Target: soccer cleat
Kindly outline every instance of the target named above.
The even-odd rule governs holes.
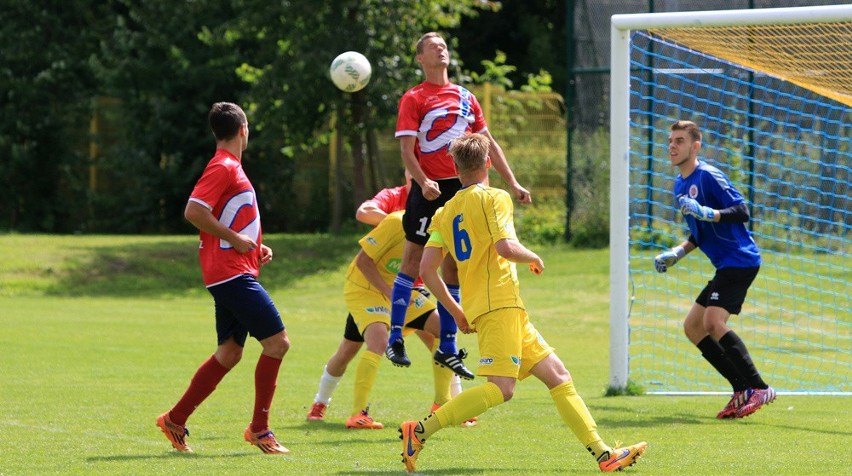
[[[465,427],[471,427],[476,425],[479,419],[475,416],[461,423],[460,426]],[[441,407],[438,404],[433,402],[431,409],[432,414],[433,413]]]
[[[741,418],[752,414],[759,410],[763,405],[768,404],[774,401],[776,397],[776,391],[771,387],[764,389],[751,389],[751,393],[745,403],[741,406],[737,412],[736,417]]]
[[[416,471],[416,461],[419,454],[423,447],[424,443],[420,441],[414,432],[419,422],[413,421],[405,421],[400,425],[399,429],[403,450],[401,454],[407,471],[412,472]]]
[[[385,352],[386,357],[396,366],[403,367],[409,367],[411,363],[410,359],[407,357],[403,339],[398,339],[388,345]]]
[[[307,415],[307,420],[312,421],[320,421],[324,419],[324,415],[328,407],[327,405],[319,402],[314,402],[310,410]]]
[[[158,417],[156,423],[157,425],[166,436],[174,448],[180,452],[192,452],[192,449],[185,443],[185,437],[190,435],[188,429],[184,426],[178,425],[172,422],[169,417],[169,412],[166,412]]]
[[[599,462],[599,467],[602,472],[611,472],[620,471],[627,467],[632,466],[636,461],[644,452],[648,445],[644,441],[625,448],[616,448],[612,450],[608,459]]]
[[[365,409],[356,414],[349,417],[346,422],[346,428],[359,429],[384,429],[384,424],[377,422],[368,414],[368,409]]]
[[[460,377],[469,380],[473,380],[475,376],[472,372],[465,367],[463,360],[467,357],[467,353],[465,349],[460,349],[458,354],[443,353],[439,350],[436,351],[433,358],[436,365],[448,368]]]
[[[746,403],[750,394],[750,390],[744,390],[740,391],[735,391],[726,406],[717,414],[716,418],[721,419],[727,419],[736,418],[738,410]]]
[[[272,431],[268,429],[261,432],[252,432],[250,427],[247,427],[244,433],[245,440],[254,446],[257,446],[263,453],[270,454],[287,454],[291,451],[280,444],[275,437]]]

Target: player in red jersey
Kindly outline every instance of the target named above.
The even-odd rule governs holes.
[[[253,418],[244,433],[245,440],[267,454],[286,454],[290,451],[280,444],[268,426],[269,411],[275,391],[280,364],[290,345],[281,317],[270,297],[257,280],[261,266],[268,264],[273,258],[272,250],[263,244],[259,212],[254,189],[242,168],[242,152],[247,148],[249,133],[248,122],[244,111],[236,104],[221,102],[213,105],[208,116],[217,149],[191,194],[185,210],[185,218],[201,231],[199,255],[204,283],[214,300],[218,345],[214,354],[198,368],[184,394],[171,410],[158,417],[157,424],[176,450],[183,452],[192,452],[185,439],[189,434],[185,424],[190,415],[211,394],[222,379],[241,359],[248,333],[259,341],[263,349],[255,369],[255,396]]]
[[[410,366],[402,338],[402,326],[414,279],[418,275],[421,256],[429,235],[427,232],[434,212],[456,194],[461,186],[452,159],[447,152],[449,144],[456,138],[472,132],[484,134],[490,142],[492,163],[521,203],[531,203],[531,195],[515,178],[502,149],[488,130],[482,110],[475,96],[465,88],[450,82],[448,78],[449,53],[446,42],[439,34],[432,32],[423,35],[416,44],[416,58],[425,76],[425,81],[408,90],[401,98],[395,136],[400,140],[400,149],[405,167],[411,173],[413,181],[406,205],[403,223],[406,239],[401,269],[393,285],[390,334],[386,355],[396,366]],[[473,374],[463,365],[464,351],[457,351],[455,343],[456,322],[440,303],[438,308],[441,321],[440,345],[434,356],[435,362],[448,367],[464,378],[472,378]],[[451,293],[458,302],[459,296],[457,271],[453,260],[445,260],[441,271]]]

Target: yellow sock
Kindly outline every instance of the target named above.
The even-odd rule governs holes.
[[[427,438],[442,428],[450,426],[458,426],[463,422],[488,410],[504,402],[502,392],[496,384],[489,382],[466,390],[457,395],[432,414],[420,422],[423,429],[421,439]]]
[[[433,364],[434,388],[435,395],[434,398],[434,403],[440,406],[443,405],[451,399],[450,386],[454,373],[449,369],[442,366]],[[439,340],[435,339],[432,351],[433,356],[440,344]]]
[[[562,418],[580,441],[596,459],[611,451],[610,447],[603,442],[597,432],[595,422],[581,397],[577,394],[572,381],[568,381],[555,387],[549,391]]]
[[[356,371],[354,387],[354,391],[352,411],[352,416],[367,408],[368,399],[376,378],[381,356],[378,354],[365,350],[361,355]]]

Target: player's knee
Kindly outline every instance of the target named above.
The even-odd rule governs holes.
[[[226,349],[218,349],[215,356],[216,360],[224,367],[230,369],[236,366],[240,361],[242,357],[243,352],[241,346],[240,348]]]
[[[290,349],[290,342],[286,334],[282,330],[282,332],[264,340],[262,344],[265,354],[273,358],[282,359]]]

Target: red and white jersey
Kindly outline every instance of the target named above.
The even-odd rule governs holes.
[[[208,287],[227,281],[244,274],[258,277],[261,237],[260,217],[254,189],[237,158],[223,149],[218,149],[207,165],[201,177],[195,186],[189,199],[209,209],[219,222],[239,233],[249,236],[259,245],[257,249],[242,254],[238,253],[228,241],[223,240],[203,231],[200,232],[200,242],[199,256],[204,284]]]
[[[403,185],[398,187],[382,189],[373,198],[367,201],[374,203],[381,210],[388,214],[397,211],[405,209],[408,193],[407,187]]]
[[[447,152],[451,140],[471,132],[478,133],[487,130],[487,125],[479,103],[473,94],[465,88],[451,83],[444,86],[424,82],[407,91],[400,100],[395,137],[416,136],[415,154],[423,171],[429,179],[434,180],[458,177],[452,158]]]

